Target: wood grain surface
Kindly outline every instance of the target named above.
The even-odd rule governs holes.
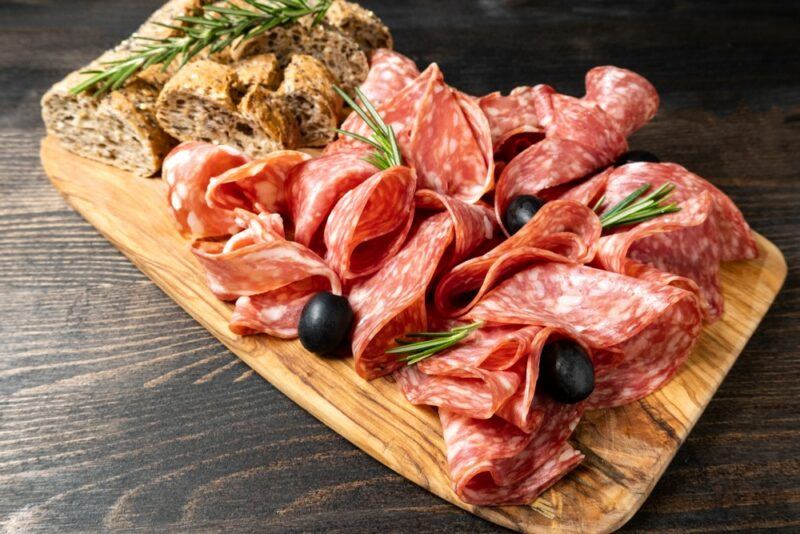
[[[581,465],[530,506],[478,507],[465,504],[452,492],[439,420],[431,408],[411,406],[390,377],[367,382],[356,374],[351,359],[322,359],[302,349],[301,343],[262,336],[238,337],[228,327],[233,306],[218,300],[206,286],[204,273],[177,231],[166,201],[166,185],[161,179],[141,180],[129,173],[70,154],[52,137],[42,141],[41,159],[46,174],[65,199],[169,296],[261,376],[332,429],[391,469],[448,501],[503,526],[526,532],[609,532],[618,529],[640,507],[687,436],[772,303],[788,272],[783,256],[773,244],[757,235],[760,254],[756,261],[726,263],[721,273],[726,310],[722,319],[705,328],[692,355],[669,384],[656,394],[618,409],[586,413],[571,440],[586,457]]]
[[[132,31],[158,1],[0,1],[0,294],[5,298],[0,317],[0,518],[7,530],[94,531],[108,529],[174,529],[406,531],[488,531],[494,528],[404,480],[350,445],[256,376],[173,303],[57,196],[38,164],[38,98],[49,84]],[[572,2],[567,4],[449,0],[437,2],[367,2],[393,27],[398,47],[422,63],[438,60],[453,84],[475,93],[543,80],[566,92],[581,93],[582,73],[594,64],[613,63],[639,70],[655,82],[664,100],[657,119],[631,141],[708,177],[733,197],[755,229],[779,245],[791,267],[784,290],[658,486],[626,531],[759,530],[796,531],[800,523],[800,401],[797,318],[800,313],[798,282],[800,178],[800,67],[797,5],[789,2],[671,3]]]

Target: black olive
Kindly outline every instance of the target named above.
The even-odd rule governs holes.
[[[308,301],[301,312],[298,328],[299,339],[304,347],[311,352],[322,355],[329,355],[335,352],[342,344],[347,337],[353,320],[353,312],[346,297],[335,295],[329,292],[319,292]]]
[[[576,343],[566,340],[561,340],[545,345],[542,351],[539,383],[543,385],[553,398],[561,402],[570,404],[579,402],[589,397],[595,387],[594,369],[591,360],[582,347]]]
[[[532,195],[520,195],[512,199],[507,208],[504,215],[504,223],[507,230],[512,235],[521,229],[528,221],[532,219],[545,203],[544,201]]]
[[[628,163],[641,162],[645,162],[660,163],[660,160],[657,156],[650,152],[642,150],[633,150],[627,152],[620,157],[615,163],[616,166],[624,165]]]

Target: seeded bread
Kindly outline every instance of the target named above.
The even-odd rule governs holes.
[[[373,12],[355,3],[342,0],[335,0],[328,9],[325,20],[355,40],[368,56],[375,48],[393,48],[393,40],[389,30]]]
[[[125,56],[134,45],[133,39],[127,39],[114,49],[105,53],[86,68],[74,72],[53,86],[42,98],[42,115],[48,134],[58,137],[63,146],[74,153],[143,175],[149,176],[159,171],[163,158],[175,144],[174,140],[159,127],[154,114],[156,98],[166,75],[158,73],[156,66],[134,78],[122,88],[97,99],[87,94],[73,95],[68,91],[88,77],[79,71],[100,67],[101,62]],[[164,38],[175,32],[156,23],[169,23],[175,15],[191,15],[200,4],[198,0],[171,0],[151,16],[136,32],[140,35],[153,38]]]
[[[321,147],[333,140],[336,134],[334,130],[338,123],[338,117],[342,110],[343,102],[341,98],[333,89],[334,79],[330,72],[320,61],[311,56],[300,54],[293,56],[291,61],[284,71],[284,77],[278,92],[286,101],[296,118],[301,137],[300,142],[302,146]]]
[[[298,54],[310,55],[322,62],[333,75],[336,82],[345,90],[350,93],[365,80],[369,68],[366,55],[357,42],[333,26],[324,22],[311,26],[306,23],[299,22],[273,28],[254,38],[245,41],[232,48],[231,55],[234,62],[253,55],[264,53],[271,53],[275,54],[281,66],[285,67],[290,63],[293,55]]]
[[[187,64],[165,85],[156,103],[156,117],[160,125],[168,134],[181,141],[197,140],[231,145],[253,156],[263,155],[276,150],[297,146],[298,134],[294,118],[283,100],[258,82],[248,86],[239,82],[236,68],[209,60],[200,60]]]

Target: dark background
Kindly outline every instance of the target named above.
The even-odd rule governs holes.
[[[182,529],[404,531],[488,531],[496,528],[442,501],[391,472],[322,425],[249,370],[179,308],[64,203],[43,174],[37,156],[42,132],[37,101],[49,85],[128,35],[161,1],[9,0],[0,2],[0,441],[0,519],[10,530]],[[592,66],[611,63],[637,70],[660,90],[663,105],[653,123],[634,136],[631,146],[647,149],[711,179],[735,200],[754,229],[772,239],[785,254],[791,270],[783,292],[647,502],[626,528],[631,531],[800,529],[800,364],[798,360],[800,301],[797,261],[800,254],[800,16],[797,2],[563,2],[469,1],[404,2],[366,1],[393,30],[397,47],[423,65],[437,60],[450,83],[475,94],[545,81],[563,92],[581,95],[584,72]]]

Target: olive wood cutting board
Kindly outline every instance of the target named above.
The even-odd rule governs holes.
[[[727,310],[721,320],[705,328],[692,355],[668,386],[638,402],[620,408],[586,413],[571,442],[587,456],[583,463],[530,506],[478,507],[461,502],[450,488],[441,430],[435,410],[410,405],[390,378],[365,381],[354,372],[352,359],[336,360],[321,359],[305,351],[297,341],[285,341],[264,336],[236,337],[226,326],[233,307],[216,299],[205,285],[203,273],[175,228],[167,207],[164,184],[158,179],[146,179],[67,153],[53,137],[42,140],[41,159],[49,179],[71,205],[176,302],[254,370],[307,411],[386,466],[451,503],[497,524],[525,532],[609,532],[623,525],[643,503],[704,410],[776,296],[787,274],[786,263],[780,251],[769,241],[757,234],[761,257],[756,260],[724,264],[721,274]]]

